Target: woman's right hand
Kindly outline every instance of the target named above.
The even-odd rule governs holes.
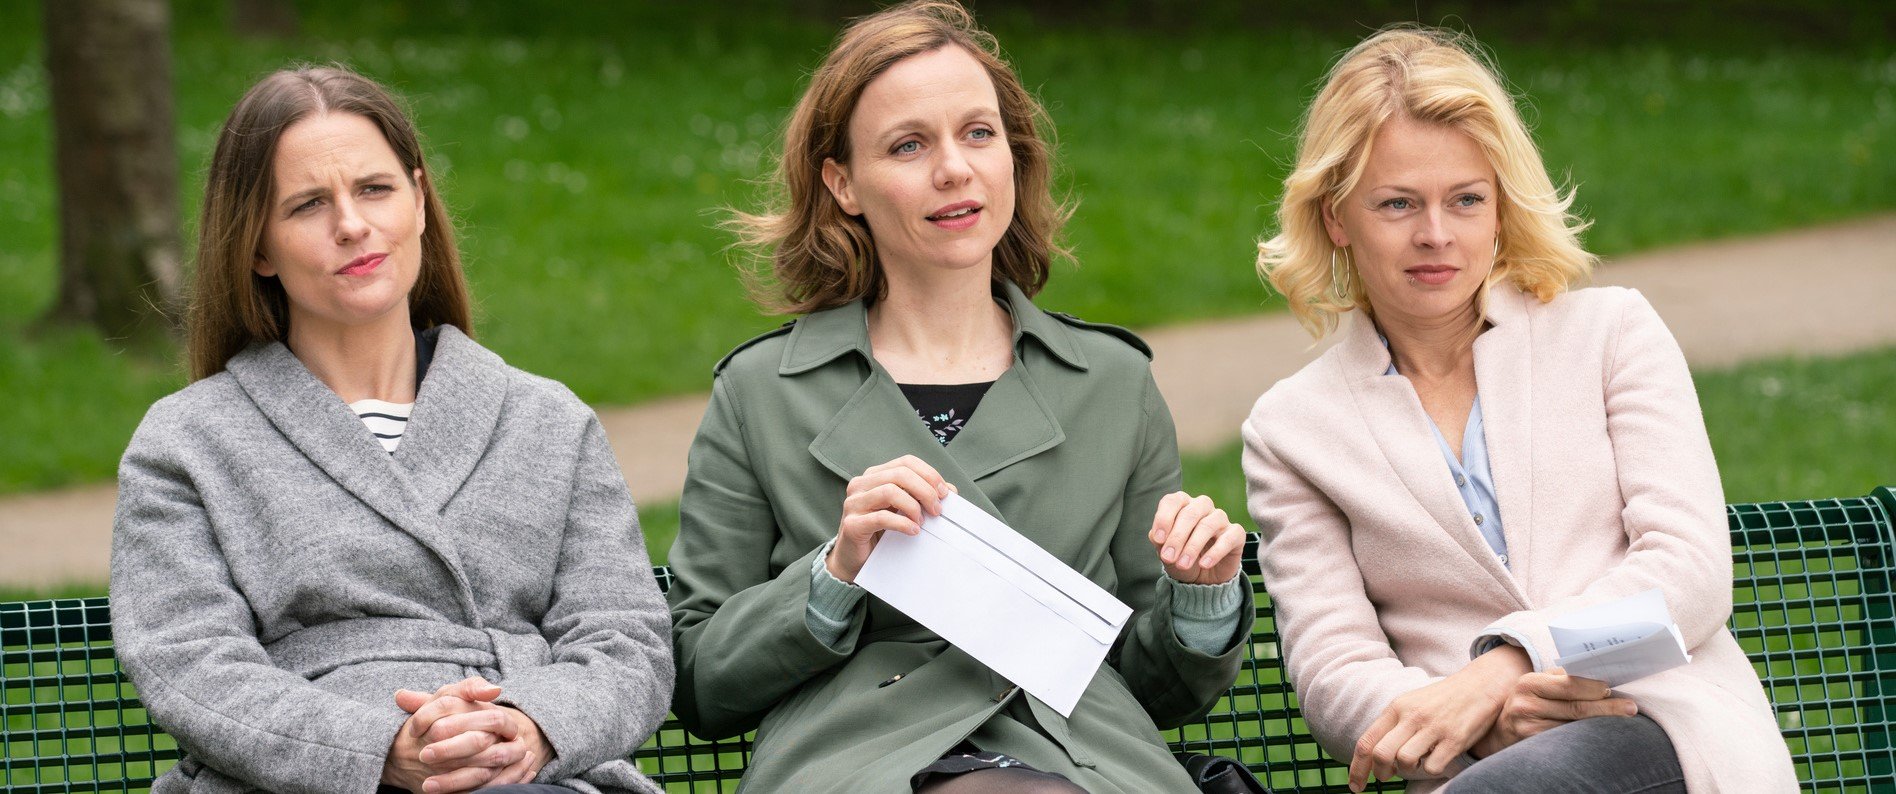
[[[825,563],[830,574],[843,582],[852,583],[883,532],[894,531],[916,536],[925,517],[940,514],[942,499],[957,490],[931,466],[914,455],[906,455],[889,462],[871,467],[848,482],[837,536]]]
[[[1475,756],[1484,758],[1558,725],[1589,718],[1607,716],[1635,716],[1639,710],[1631,699],[1613,696],[1610,688],[1601,681],[1567,675],[1561,668],[1553,668],[1544,673],[1529,673],[1517,679],[1492,727],[1470,750]]]

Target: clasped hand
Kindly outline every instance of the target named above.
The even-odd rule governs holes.
[[[553,753],[534,720],[515,708],[496,704],[502,689],[477,676],[442,687],[432,694],[403,689],[394,693],[397,706],[411,714],[398,732],[387,756],[382,782],[416,792],[444,794],[500,785],[531,782]]]
[[[1485,757],[1560,724],[1598,716],[1629,716],[1637,712],[1631,700],[1611,696],[1611,691],[1603,682],[1569,676],[1558,668],[1535,674],[1524,650],[1510,645],[1488,651],[1459,671],[1439,681],[1397,697],[1358,740],[1349,767],[1349,786],[1359,792],[1371,781],[1395,777],[1440,778],[1465,751]]]

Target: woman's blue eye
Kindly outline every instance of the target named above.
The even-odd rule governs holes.
[[[319,198],[312,198],[294,207],[291,211],[291,214],[297,214],[314,207],[321,202]]]
[[[1484,202],[1484,197],[1474,194],[1464,194],[1457,199],[1458,205],[1462,207],[1471,207]]]
[[[366,194],[377,195],[392,192],[393,188],[387,185],[375,184],[365,186],[362,190]]]
[[[1385,201],[1383,206],[1393,209],[1400,210],[1405,210],[1410,207],[1410,203],[1409,199],[1403,198],[1396,198]]]
[[[995,137],[995,133],[991,130],[982,128],[971,131],[970,136],[978,140],[987,140]]]
[[[919,142],[910,140],[900,144],[893,150],[897,153],[902,154],[908,154],[913,153],[919,150]]]

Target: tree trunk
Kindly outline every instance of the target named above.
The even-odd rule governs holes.
[[[168,318],[178,303],[182,271],[169,40],[169,14],[166,0],[43,0],[59,203],[61,275],[58,297],[46,321],[57,323],[90,323],[116,339],[158,337],[172,328]]]
[[[232,28],[237,35],[248,38],[288,38],[297,35],[299,24],[297,12],[291,0],[232,0]]]

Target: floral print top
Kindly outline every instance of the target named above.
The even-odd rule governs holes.
[[[935,385],[897,384],[923,423],[943,446],[947,446],[964,427],[993,381],[967,384]]]

